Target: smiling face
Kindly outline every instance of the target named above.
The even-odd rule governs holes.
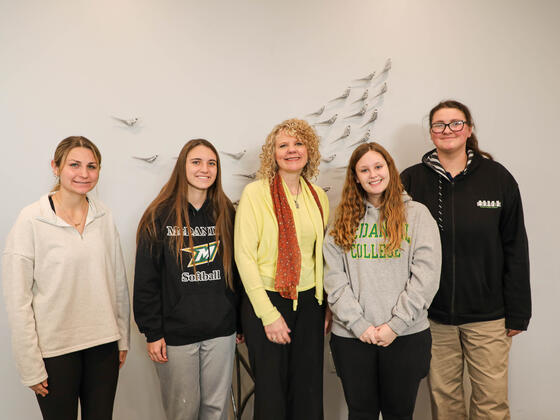
[[[60,177],[60,190],[67,193],[84,195],[93,189],[97,183],[99,176],[99,165],[90,149],[82,147],[75,147],[69,151],[60,168],[53,161],[51,165],[56,176]]]
[[[305,144],[300,140],[288,135],[281,131],[276,137],[275,143],[274,154],[275,159],[278,166],[278,172],[280,175],[285,174],[301,173],[308,161],[308,153]]]
[[[376,207],[380,205],[383,192],[387,189],[390,181],[389,169],[387,163],[381,154],[372,150],[370,150],[361,157],[356,164],[355,168],[356,180],[361,186],[366,193],[368,201]]]
[[[208,188],[212,186],[216,179],[217,173],[217,158],[214,152],[209,148],[203,145],[198,145],[189,151],[186,158],[186,176],[189,187],[206,192]]]
[[[467,139],[472,135],[472,127],[464,123],[463,130],[454,132],[447,126],[442,133],[435,133],[430,129],[431,138],[439,153],[452,154],[458,153],[466,151],[466,145]],[[448,124],[457,121],[466,121],[466,116],[461,110],[454,108],[441,108],[434,113],[432,119],[431,124],[438,123]]]

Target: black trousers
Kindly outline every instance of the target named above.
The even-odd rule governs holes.
[[[117,342],[109,343],[55,357],[44,359],[48,377],[48,395],[44,397],[36,395],[44,420],[76,420],[77,416],[78,398],[80,402],[82,420],[111,420],[119,370],[119,354]]]
[[[268,292],[271,302],[281,313],[291,331],[290,335],[291,343],[285,345],[272,343],[266,337],[261,320],[256,316],[249,300],[245,295],[242,307],[242,322],[252,370],[255,377],[254,420],[323,420],[323,381],[324,305],[318,305],[313,289],[299,294],[297,311],[293,311],[293,301],[281,297],[278,293]]]
[[[421,379],[426,376],[429,370],[431,355],[431,337],[429,328],[418,333],[404,336],[399,336],[387,347],[380,346],[364,343],[357,339],[340,337],[332,334],[330,344],[335,366],[342,383],[349,413],[348,420],[378,419],[381,411],[384,420],[408,419],[412,420],[417,393]]]

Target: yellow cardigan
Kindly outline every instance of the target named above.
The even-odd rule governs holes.
[[[257,316],[261,319],[264,325],[268,325],[280,318],[280,313],[271,303],[266,291],[275,291],[275,285],[276,266],[278,254],[278,228],[268,180],[261,179],[247,185],[244,190],[237,209],[235,221],[235,259],[243,284]],[[322,221],[320,212],[306,182],[300,176],[301,196],[310,211],[312,223],[316,231],[315,254],[315,295],[320,304],[323,299],[323,259],[322,252],[324,232],[327,224],[329,213],[329,205],[326,193],[319,187],[313,185],[322,207],[324,221]],[[288,198],[291,194],[283,181],[284,190]],[[288,199],[291,207],[293,206],[292,200]]]

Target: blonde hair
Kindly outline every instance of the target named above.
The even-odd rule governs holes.
[[[302,171],[301,176],[308,180],[314,178],[318,173],[318,167],[320,163],[319,139],[315,131],[306,121],[294,118],[286,120],[275,126],[267,137],[260,156],[261,165],[257,173],[257,177],[272,181],[278,170],[278,165],[275,159],[275,142],[277,137],[281,132],[285,134],[293,137],[303,142],[307,150],[308,156],[308,161]]]
[[[404,191],[398,171],[390,154],[378,143],[373,142],[363,144],[357,147],[352,154],[347,169],[341,200],[335,211],[335,220],[331,234],[336,244],[348,252],[354,242],[357,229],[360,221],[364,217],[366,207],[365,202],[367,195],[361,185],[357,182],[356,167],[357,163],[366,152],[373,151],[379,153],[387,163],[389,174],[389,184],[383,193],[381,200],[379,224],[387,245],[387,251],[390,253],[399,248],[405,232],[406,217],[405,212],[405,206],[401,196]],[[386,229],[382,226],[386,223]]]

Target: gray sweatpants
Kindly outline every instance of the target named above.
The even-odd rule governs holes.
[[[164,409],[168,420],[227,420],[229,395],[230,395],[236,333],[226,337],[220,337],[182,346],[167,346],[168,363],[155,363],[159,378]]]

